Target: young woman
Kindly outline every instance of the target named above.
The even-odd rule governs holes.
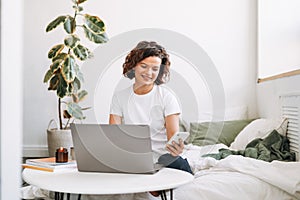
[[[178,143],[173,142],[171,146],[166,143],[179,129],[179,117],[181,110],[178,102],[175,96],[166,87],[161,86],[169,80],[169,70],[170,66],[169,55],[163,47],[155,42],[141,41],[137,45],[126,57],[123,67],[123,75],[130,79],[134,79],[133,85],[125,89],[114,94],[111,106],[109,124],[148,124],[150,128],[152,145],[152,149],[155,155],[155,160],[168,167],[181,169],[192,173],[189,165],[186,160],[181,158],[180,155],[183,151],[184,145],[183,140]]]

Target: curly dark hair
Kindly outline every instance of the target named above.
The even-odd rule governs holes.
[[[162,61],[161,64],[158,76],[154,83],[158,85],[165,83],[169,80],[169,76],[170,74],[169,70],[170,66],[169,54],[166,52],[165,48],[153,41],[147,42],[149,41],[142,41],[137,44],[137,45],[126,57],[125,61],[123,65],[123,75],[129,79],[133,79],[135,75],[133,69],[137,64],[143,60],[148,57],[155,56],[161,58]]]

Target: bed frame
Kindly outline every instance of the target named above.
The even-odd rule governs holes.
[[[290,142],[290,150],[296,153],[296,160],[299,161],[300,145],[300,93],[295,93],[291,94],[280,95],[282,116],[288,119],[287,137],[289,138]]]

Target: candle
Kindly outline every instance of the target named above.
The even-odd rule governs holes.
[[[56,162],[59,163],[69,162],[68,161],[68,152],[67,148],[60,147],[60,149],[59,147],[56,151],[56,155],[55,153],[56,157],[54,158],[56,158]]]

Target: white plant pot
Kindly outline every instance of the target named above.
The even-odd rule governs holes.
[[[61,147],[67,148],[69,153],[72,150],[69,148],[73,147],[73,143],[72,138],[71,131],[70,129],[60,130],[56,129],[58,128],[54,128],[50,129],[49,127],[52,122],[52,120],[51,120],[48,127],[47,131],[47,135],[48,151],[50,157],[54,157],[55,155],[56,150]]]

